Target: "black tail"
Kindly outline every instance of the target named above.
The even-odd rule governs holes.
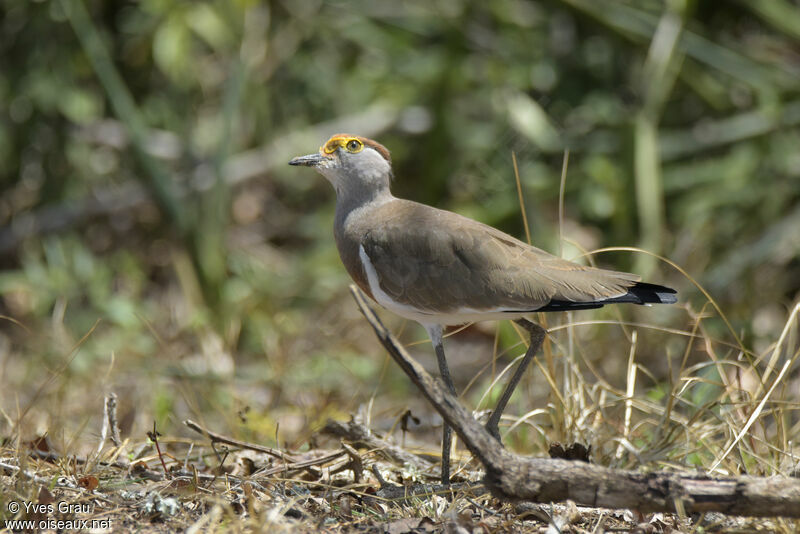
[[[642,305],[651,304],[671,304],[677,302],[677,291],[671,288],[659,285],[641,282],[639,282],[632,286],[625,295],[595,301],[583,302],[576,302],[560,300],[552,300],[545,306],[534,311],[563,311],[599,308],[607,304],[630,303]]]

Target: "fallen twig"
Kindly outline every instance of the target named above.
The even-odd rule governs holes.
[[[342,447],[347,453],[350,458],[350,462],[347,464],[351,467],[353,474],[353,479],[356,484],[360,483],[361,481],[363,469],[363,462],[361,457],[355,449],[346,443],[342,443]]]
[[[291,464],[287,464],[282,466],[276,466],[257,473],[260,477],[270,476],[278,473],[295,471],[308,469],[310,467],[321,465],[339,458],[348,454],[347,450],[343,449],[342,450],[320,457],[302,461],[298,461]]]
[[[153,426],[153,430],[147,432],[147,435],[150,440],[154,442],[158,457],[161,463],[165,476],[169,476],[169,472],[166,466],[158,441],[158,437],[162,435],[158,432],[156,427],[156,423],[154,420]]]
[[[102,451],[107,439],[111,440],[115,447],[120,447],[122,441],[120,437],[120,433],[117,416],[117,395],[113,392],[105,397],[103,413],[103,423],[101,433],[101,438],[96,452],[99,455]]]
[[[190,420],[184,420],[184,425],[208,437],[214,443],[221,443],[266,454],[286,462],[282,465],[276,466],[257,472],[260,477],[269,476],[280,473],[287,473],[300,470],[307,470],[311,467],[324,464],[348,454],[344,449],[321,457],[300,461],[282,451],[268,447],[238,440],[219,434],[209,430]]]
[[[714,511],[733,515],[761,517],[768,516],[800,517],[800,480],[782,477],[763,478],[750,476],[715,478],[696,473],[644,472],[617,470],[581,462],[523,457],[504,450],[443,385],[410,356],[385,327],[366,301],[363,293],[355,286],[351,286],[351,291],[361,311],[390,355],[455,431],[469,450],[476,456],[486,469],[484,483],[497,498],[541,502],[572,500],[579,504],[611,508],[630,508],[645,512],[655,511],[692,513]]]
[[[242,441],[226,436],[214,432],[209,430],[195,422],[187,419],[182,423],[189,428],[209,438],[212,443],[221,443],[245,449],[263,453],[278,459],[288,462],[296,462],[296,459],[280,450],[252,443]]]
[[[63,477],[43,477],[14,465],[3,462],[0,461],[0,468],[8,474],[13,474],[46,486],[53,484],[53,478],[56,478],[55,487],[77,488],[75,484]]]
[[[155,481],[161,481],[167,478],[164,473],[148,468],[146,461],[138,460],[132,463],[125,461],[98,461],[95,465],[125,470],[134,477]],[[170,473],[175,480],[184,479],[196,479],[206,481],[214,481],[221,477],[217,474],[201,473],[185,466],[178,470],[174,470]],[[29,450],[29,456],[50,462],[56,462],[64,460],[66,456],[50,451]],[[90,463],[88,458],[76,456],[69,456],[68,460],[79,465],[84,465]],[[245,478],[234,475],[226,474],[226,478],[233,481],[244,482]],[[8,468],[16,471],[20,469],[0,460],[0,468]],[[33,479],[38,482],[46,481],[46,479]],[[30,478],[34,475],[25,473],[26,477]],[[344,453],[337,453],[339,456]]]
[[[345,423],[329,420],[325,425],[321,432],[345,439],[356,445],[381,452],[391,461],[401,465],[409,464],[421,466],[425,468],[430,466],[431,462],[425,458],[413,454],[376,436],[365,426],[355,419],[351,418],[349,422]]]

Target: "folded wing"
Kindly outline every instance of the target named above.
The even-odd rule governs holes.
[[[366,231],[361,244],[375,270],[382,290],[396,302],[437,313],[470,310],[523,311],[550,311],[599,307],[606,303],[631,302],[642,304],[652,302],[674,302],[674,291],[665,287],[641,283],[637,275],[582,266],[556,257],[544,251],[526,244],[498,230],[459,215],[408,201],[396,201],[388,205],[386,211],[371,218],[382,222]]]

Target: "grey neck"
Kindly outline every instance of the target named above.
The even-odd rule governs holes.
[[[369,216],[373,208],[377,207],[393,199],[388,187],[381,188],[356,189],[360,194],[350,194],[337,188],[337,199],[334,226],[334,236],[339,253],[343,263],[348,272],[363,290],[371,294],[367,278],[359,257],[359,247],[364,234],[364,230],[369,227]]]
[[[374,189],[361,189],[354,193],[349,190],[341,191],[337,189],[337,197],[335,219],[335,228],[341,228],[348,216],[355,210],[374,204],[380,204],[393,198],[391,193],[388,188],[376,188]]]

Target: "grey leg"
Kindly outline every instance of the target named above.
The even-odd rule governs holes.
[[[441,378],[451,394],[456,395],[456,390],[449,371],[443,347],[442,334],[442,327],[439,325],[425,325],[433,344],[437,358]],[[452,442],[452,428],[445,422],[443,422],[441,481],[446,486],[450,483],[450,457]]]
[[[520,319],[515,321],[528,331],[530,335],[530,344],[523,358],[508,383],[495,409],[486,424],[486,428],[500,443],[499,422],[504,411],[513,393],[527,368],[532,361],[533,357],[543,344],[546,334],[545,330],[536,324],[524,319]]]

